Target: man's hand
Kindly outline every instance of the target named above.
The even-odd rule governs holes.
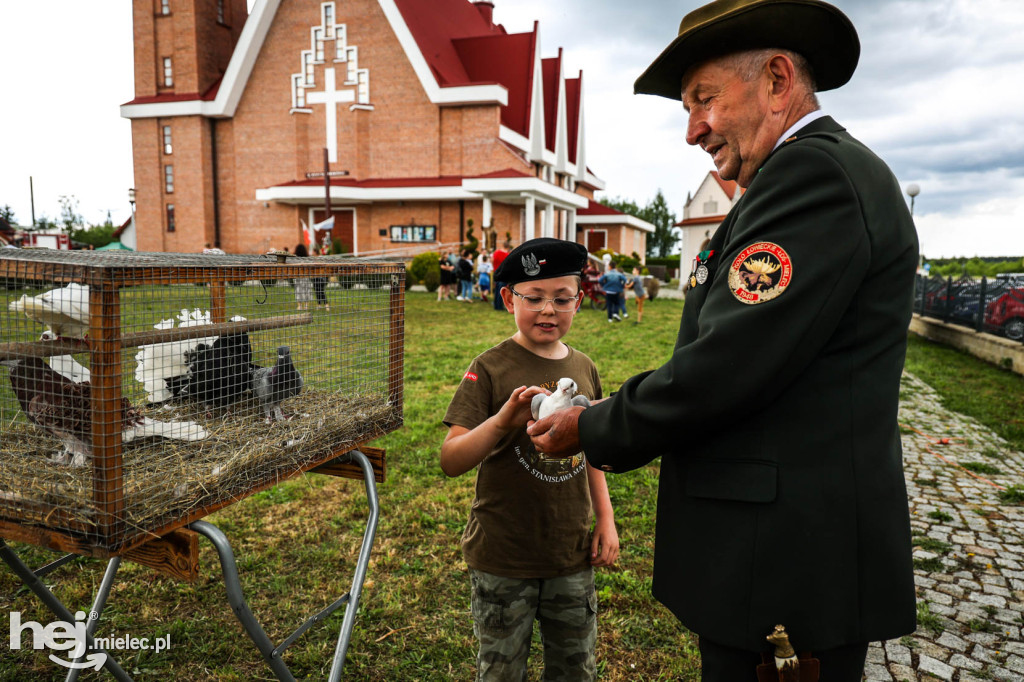
[[[585,408],[581,406],[576,406],[560,410],[538,421],[528,423],[527,431],[536,449],[548,457],[553,458],[562,458],[574,455],[581,450],[578,429],[578,423],[579,415]]]

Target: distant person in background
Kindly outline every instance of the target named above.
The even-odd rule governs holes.
[[[473,298],[473,263],[470,257],[470,250],[462,250],[461,258],[457,261],[456,270],[459,286],[459,293],[456,300],[467,302],[472,302]]]
[[[496,273],[507,256],[512,246],[511,241],[506,240],[500,248],[496,249],[491,260],[494,271]],[[495,279],[492,283],[492,289],[494,293],[494,309],[500,311],[505,311],[505,306],[500,294],[501,288],[506,284]]]
[[[635,324],[641,323],[646,293],[643,283],[643,279],[640,275],[640,271],[638,267],[634,267],[632,271],[632,276],[628,285],[632,290],[636,297],[637,311],[637,317]]]
[[[312,278],[312,284],[316,300],[317,307],[323,306],[326,311],[330,311],[330,306],[326,294],[326,289],[328,281],[327,277],[320,276]],[[314,248],[314,256],[328,255],[326,246],[318,246]]]
[[[614,261],[610,261],[608,265],[608,269],[600,278],[599,283],[605,293],[607,316],[608,322],[621,322],[622,318],[619,313],[622,298],[626,283],[626,279],[624,275],[617,270],[617,265]]]
[[[298,310],[304,310],[308,309],[313,297],[312,283],[310,279],[300,278],[294,280],[294,292]],[[308,251],[306,245],[299,243],[295,249],[295,256],[304,257],[308,257]]]
[[[454,267],[451,263],[450,258],[450,251],[446,251],[440,257],[438,263],[440,271],[440,284],[438,290],[438,294],[437,301],[447,300],[450,296],[451,287],[455,282]]]
[[[493,271],[493,266],[488,255],[484,254],[478,268],[478,285],[482,301],[487,303],[491,288],[491,274]]]

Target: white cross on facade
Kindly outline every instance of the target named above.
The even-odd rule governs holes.
[[[325,78],[325,87],[323,91],[311,92],[307,94],[307,102],[313,104],[326,104],[326,143],[329,161],[333,163],[337,161],[337,104],[355,102],[355,91],[351,89],[343,90],[335,90],[335,68],[326,68],[324,72]]]

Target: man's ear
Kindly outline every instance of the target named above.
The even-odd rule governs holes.
[[[790,58],[782,54],[776,54],[766,63],[766,69],[768,84],[768,93],[771,111],[781,111],[786,108],[793,94],[795,83],[795,67]]]

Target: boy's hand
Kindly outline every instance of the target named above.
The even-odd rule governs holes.
[[[596,522],[592,538],[590,560],[593,567],[604,567],[613,566],[619,555],[619,538],[613,521],[609,519],[605,520],[598,518]]]
[[[534,386],[528,387],[523,386],[514,389],[510,397],[495,416],[495,422],[498,427],[506,431],[525,426],[532,416],[531,411],[531,405],[533,397],[540,394],[550,395],[550,391]]]

